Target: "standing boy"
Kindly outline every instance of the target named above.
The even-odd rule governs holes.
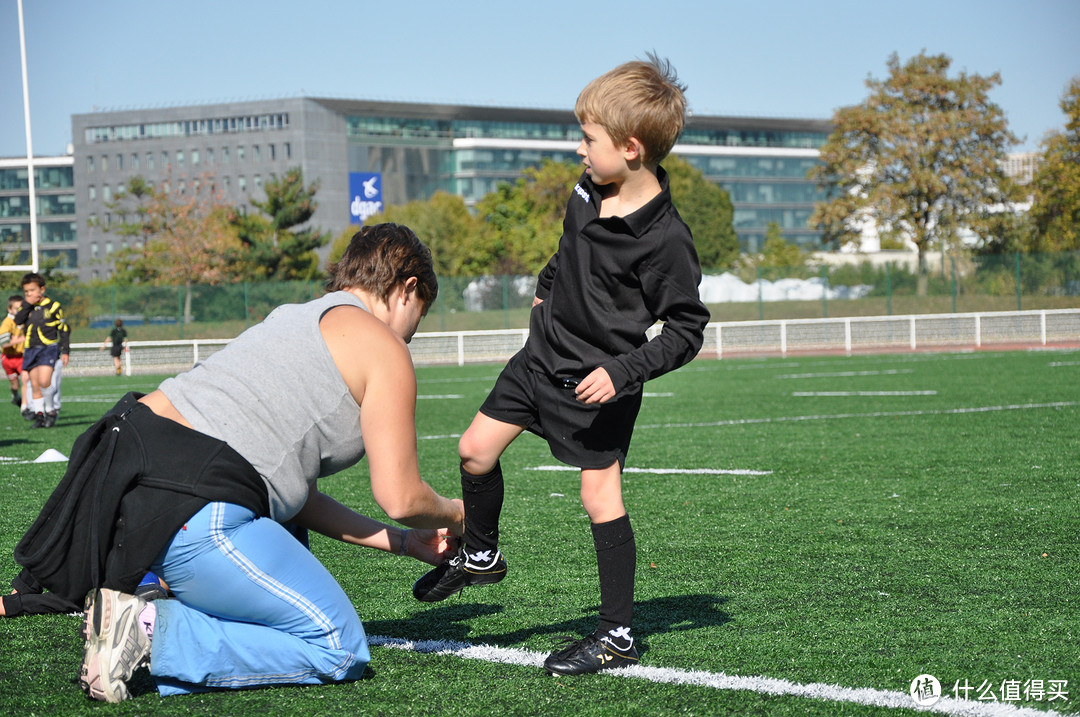
[[[45,296],[45,280],[39,273],[28,273],[22,277],[24,304],[15,317],[15,323],[25,326],[26,342],[22,366],[29,374],[32,389],[31,410],[35,413],[33,428],[50,428],[56,423],[57,409],[52,402],[58,387],[53,382],[54,365],[59,360],[64,367],[68,363],[70,351],[70,331],[64,319],[62,308],[58,302]]]
[[[125,349],[124,344],[127,337],[126,329],[124,329],[122,319],[117,318],[111,331],[109,336],[104,341],[100,350],[103,350],[111,341],[110,353],[113,360],[115,373],[117,376],[121,375],[122,369],[122,355]]]
[[[15,315],[21,307],[23,302],[23,296],[13,295],[9,297],[7,315],[0,324],[0,353],[2,353],[2,365],[9,382],[13,397],[12,402],[15,406],[25,407],[26,379],[22,369],[24,340],[23,332],[15,320]],[[22,385],[20,391],[20,379],[22,375]]]
[[[591,82],[580,94],[574,111],[585,135],[577,150],[586,168],[570,196],[558,250],[539,275],[527,343],[509,362],[459,443],[465,518],[464,543],[457,555],[417,580],[413,596],[422,601],[440,601],[470,585],[494,584],[505,576],[507,566],[498,548],[498,525],[503,499],[503,480],[499,459],[506,447],[526,429],[546,439],[555,458],[581,469],[581,499],[590,518],[599,572],[601,601],[598,630],[547,657],[545,668],[549,673],[580,674],[637,663],[638,655],[631,632],[636,545],[621,492],[621,475],[642,396],[642,383],[690,362],[700,348],[709,314],[698,295],[700,268],[690,232],[671,203],[667,174],[659,165],[682,131],[686,107],[683,89],[669,63],[650,55],[649,60],[626,63]],[[648,342],[645,331],[658,320],[665,323],[660,335]]]

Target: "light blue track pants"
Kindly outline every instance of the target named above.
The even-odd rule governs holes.
[[[218,689],[237,689],[286,684],[314,684],[359,679],[370,659],[366,636],[352,603],[324,566],[279,524],[234,504],[211,503],[190,519],[160,555],[152,570],[164,579],[178,599],[157,601],[150,669],[162,696]]]

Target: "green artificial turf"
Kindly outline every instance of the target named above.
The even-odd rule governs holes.
[[[1000,705],[1002,682],[1067,681],[1068,700],[1013,700],[1011,706],[1077,713],[1080,692],[1080,352],[1048,351],[701,361],[649,383],[622,484],[637,540],[635,631],[645,666],[905,693],[917,674],[934,674],[950,697],[955,685],[991,685]],[[572,679],[547,677],[540,668],[376,646],[368,676],[357,683],[308,688],[285,688],[162,699],[147,690],[122,706],[91,704],[78,689],[79,617],[44,616],[0,621],[0,712],[10,714],[564,715],[836,715],[915,714],[915,709],[674,684],[603,674]],[[544,442],[526,433],[503,456],[506,491],[500,542],[510,567],[507,580],[431,605],[413,601],[409,587],[427,568],[420,563],[313,537],[312,548],[352,597],[370,636],[489,645],[545,654],[558,636],[593,631],[599,597],[594,551],[575,471],[559,471]],[[65,378],[63,411],[56,429],[31,431],[12,406],[0,420],[0,577],[16,573],[11,550],[61,476],[65,463],[27,463],[51,447],[67,455],[74,438],[126,390],[150,391],[161,377]],[[459,496],[456,444],[498,374],[498,366],[419,368],[418,441],[423,476],[441,493]],[[363,463],[320,485],[349,506],[379,517]]]

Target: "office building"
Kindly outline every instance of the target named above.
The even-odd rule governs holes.
[[[460,196],[471,206],[500,182],[514,181],[526,167],[538,165],[543,159],[579,161],[575,153],[581,131],[572,111],[384,102],[340,99],[294,98],[91,113],[73,116],[74,174],[81,280],[107,277],[110,253],[124,246],[124,239],[102,231],[112,199],[132,176],[139,175],[152,182],[189,183],[211,177],[226,202],[247,210],[253,198],[262,198],[262,185],[293,167],[301,167],[306,182],[319,181],[318,209],[312,224],[336,234],[387,206],[430,197],[438,189]],[[819,234],[805,225],[820,191],[805,177],[830,129],[829,121],[693,116],[675,151],[731,193],[735,209],[735,226],[745,250],[759,250],[769,222],[779,224],[786,239],[817,249]]]
[[[58,259],[58,269],[73,272],[78,268],[76,205],[72,155],[52,157],[36,157],[34,161],[35,193],[37,208],[39,255],[40,260]],[[9,265],[31,265],[31,210],[29,184],[29,167],[26,157],[16,158],[0,158],[0,252],[3,256],[3,263]]]

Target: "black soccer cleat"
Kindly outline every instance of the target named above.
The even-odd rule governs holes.
[[[489,567],[479,569],[473,561],[479,562],[488,557],[490,551],[485,551],[469,556],[462,547],[455,556],[427,573],[417,580],[413,587],[413,595],[418,600],[426,602],[435,602],[440,601],[460,592],[467,586],[493,584],[502,580],[506,574],[506,563],[500,552],[496,550],[495,558]]]
[[[551,675],[570,675],[591,674],[602,670],[611,669],[638,664],[639,656],[631,638],[627,649],[618,649],[610,638],[599,638],[593,633],[582,639],[565,638],[569,644],[548,656],[544,663],[545,670]]]

